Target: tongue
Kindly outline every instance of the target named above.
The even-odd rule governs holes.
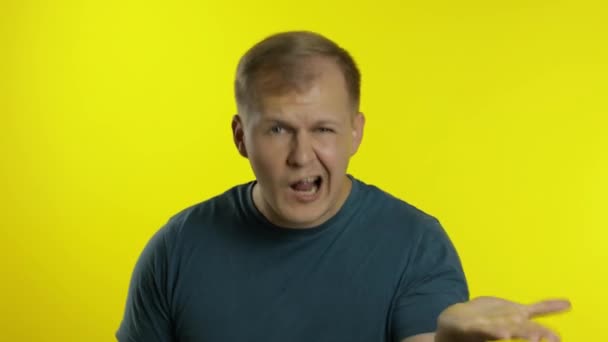
[[[310,191],[315,185],[315,183],[313,182],[299,182],[292,185],[292,188],[297,191]]]

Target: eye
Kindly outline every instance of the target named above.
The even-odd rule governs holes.
[[[283,132],[284,130],[285,129],[281,126],[279,125],[275,125],[271,127],[269,131],[272,134],[279,134]]]
[[[316,130],[322,133],[330,133],[334,132],[334,130],[330,128],[326,127],[320,127]]]

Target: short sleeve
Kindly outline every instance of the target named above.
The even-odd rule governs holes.
[[[161,229],[152,237],[140,255],[133,272],[129,287],[123,320],[116,332],[116,337],[119,342],[168,342],[173,341],[169,306],[166,291],[166,281],[168,258],[165,237],[166,229]]]
[[[444,309],[453,304],[469,300],[469,294],[465,276],[459,257],[447,234],[436,219],[431,218],[426,223],[402,276],[401,282],[397,293],[392,312],[391,329],[392,340],[397,342],[414,335],[436,331],[438,316]]]

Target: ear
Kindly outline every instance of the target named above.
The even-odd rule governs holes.
[[[247,152],[244,139],[244,127],[242,118],[237,114],[233,116],[232,122],[232,126],[233,140],[235,145],[241,156],[248,158]]]
[[[357,152],[360,145],[362,141],[365,123],[365,118],[362,112],[358,112],[353,119],[352,132],[352,144],[351,157]]]

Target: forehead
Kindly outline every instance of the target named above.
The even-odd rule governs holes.
[[[311,113],[326,114],[348,112],[353,110],[352,102],[349,95],[343,73],[334,61],[327,59],[319,59],[307,65],[311,68],[305,72],[307,77],[303,78],[299,84],[290,84],[287,81],[282,88],[269,91],[263,87],[260,90],[257,100],[258,106],[257,111],[263,115],[269,114],[274,115],[287,111],[296,110],[311,111]],[[267,75],[266,78],[274,77],[272,75]]]

